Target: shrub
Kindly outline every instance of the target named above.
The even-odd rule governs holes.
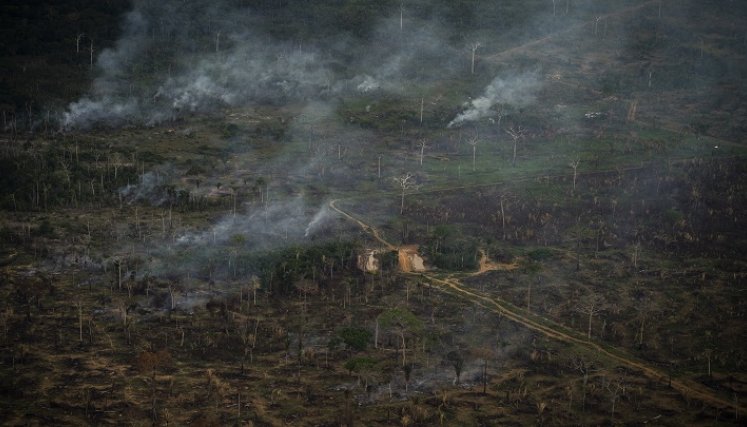
[[[368,330],[360,328],[354,328],[345,328],[339,331],[338,334],[346,346],[357,351],[361,351],[365,350],[373,335]]]

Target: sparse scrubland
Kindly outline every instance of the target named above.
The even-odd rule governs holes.
[[[0,6],[5,41],[0,51],[0,350],[0,420],[7,425],[588,425],[742,425],[747,418],[745,283],[747,279],[745,100],[747,7],[731,1],[342,1],[332,2],[233,0],[196,2],[120,1],[13,2]]]

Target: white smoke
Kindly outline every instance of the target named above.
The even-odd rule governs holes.
[[[324,204],[322,208],[317,212],[307,226],[305,230],[304,236],[307,237],[326,221],[330,216],[330,212],[327,204]]]
[[[175,0],[157,2],[135,1],[135,9],[126,16],[121,37],[113,48],[102,51],[96,62],[97,75],[89,94],[70,104],[63,114],[62,128],[87,128],[100,124],[115,126],[130,124],[155,124],[189,113],[205,111],[224,106],[244,106],[255,102],[305,98],[326,95],[334,85],[334,79],[325,62],[315,50],[308,48],[302,50],[287,43],[279,42],[248,30],[254,17],[248,9],[238,9],[225,2],[184,4]],[[204,45],[207,40],[214,40],[210,45]]]
[[[359,93],[401,93],[413,89],[415,82],[441,79],[457,71],[457,50],[449,44],[441,26],[424,21],[409,25],[403,38],[398,18],[390,17],[381,21],[371,36],[369,44],[361,48],[360,40],[350,42],[344,34],[301,46],[294,42],[280,41],[262,32],[262,15],[236,3],[223,0],[211,2],[184,2],[180,0],[162,0],[158,2],[134,0],[134,9],[124,19],[121,37],[112,48],[101,51],[96,63],[96,75],[90,93],[69,105],[63,114],[62,125],[64,129],[85,129],[95,126],[152,125],[198,112],[212,111],[224,107],[239,107],[261,103],[282,103],[292,101],[323,100],[352,91]]]
[[[226,216],[220,220],[207,230],[184,233],[176,239],[177,243],[188,246],[223,245],[239,235],[246,237],[247,247],[254,249],[265,249],[284,245],[301,240],[322,224],[331,215],[326,204],[311,213],[309,212],[303,197],[296,197],[292,199],[268,203],[249,212]]]
[[[153,206],[160,206],[168,202],[169,196],[167,189],[167,185],[172,181],[177,174],[176,170],[170,165],[162,165],[139,176],[138,182],[129,184],[119,189],[118,191],[121,197],[129,203],[138,202],[147,202]]]
[[[379,89],[381,85],[376,79],[368,75],[362,75],[363,81],[357,85],[357,89],[359,92],[366,93],[375,91]]]
[[[539,90],[541,82],[537,72],[530,72],[519,75],[514,75],[505,78],[500,76],[496,77],[485,89],[484,94],[480,97],[464,104],[465,110],[454,118],[448,125],[449,128],[462,125],[466,122],[476,121],[489,116],[493,115],[492,108],[497,104],[521,107],[531,104],[535,100],[536,92]]]

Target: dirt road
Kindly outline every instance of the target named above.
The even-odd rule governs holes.
[[[444,292],[467,300],[507,318],[530,329],[543,334],[547,337],[593,351],[610,361],[623,365],[638,371],[657,382],[669,382],[669,375],[628,354],[622,350],[586,339],[583,335],[569,330],[549,319],[537,316],[498,297],[486,295],[470,289],[466,289],[460,281],[452,277],[442,278],[430,273],[402,273],[426,279],[438,289]],[[671,378],[671,387],[679,392],[684,396],[702,401],[713,407],[731,411],[744,412],[745,408],[739,404],[723,398],[704,386],[693,381],[683,378],[677,379]],[[337,206],[338,200],[334,200],[329,203],[330,207],[347,219],[357,224],[385,247],[390,250],[397,251],[397,247],[383,238],[379,230]]]

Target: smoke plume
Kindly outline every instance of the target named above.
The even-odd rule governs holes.
[[[537,72],[531,72],[518,75],[514,75],[507,77],[498,76],[486,87],[483,95],[464,104],[465,110],[454,118],[448,125],[449,128],[462,125],[466,122],[473,122],[492,115],[493,113],[492,108],[498,104],[507,106],[522,107],[530,104],[534,101],[536,93],[540,87],[541,82]]]

